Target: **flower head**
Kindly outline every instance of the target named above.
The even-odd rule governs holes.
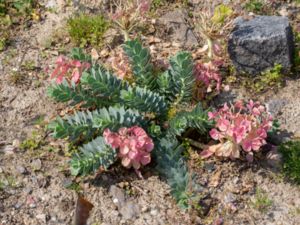
[[[247,153],[247,159],[252,159],[253,151],[259,151],[262,146],[266,144],[267,133],[271,128],[273,119],[266,111],[264,106],[257,102],[251,100],[245,105],[242,101],[238,101],[230,107],[225,103],[224,106],[217,111],[208,113],[209,118],[215,121],[215,127],[209,132],[211,137],[215,140],[220,140],[219,144],[211,146],[206,150],[202,152],[202,157],[205,158],[213,154],[224,157],[236,158],[240,157],[239,151],[242,150]]]
[[[195,67],[194,73],[198,82],[202,82],[205,86],[207,88],[207,92],[210,92],[213,88],[214,86],[218,93],[221,89],[222,79],[220,72],[219,74],[219,68],[220,64],[216,61],[211,61],[207,63],[198,63]]]
[[[153,141],[142,128],[137,126],[132,126],[134,127],[128,128],[123,127],[119,129],[118,132],[112,132],[108,129],[105,130],[103,134],[105,141],[113,148],[118,149],[118,155],[121,159],[123,166],[127,168],[134,167],[137,171],[142,165],[146,165],[150,163],[151,157],[150,152],[154,149],[154,145]]]

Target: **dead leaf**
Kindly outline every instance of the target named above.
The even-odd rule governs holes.
[[[99,59],[99,55],[96,49],[93,48],[91,51],[91,56],[93,60],[98,60]]]
[[[222,170],[219,170],[215,172],[211,177],[208,184],[209,187],[217,187],[219,185],[222,172]]]
[[[162,40],[153,36],[150,36],[148,40],[149,44],[151,44],[160,43],[161,41]]]
[[[76,203],[75,220],[75,225],[87,225],[87,221],[89,217],[89,214],[93,207],[94,207],[93,204],[88,201],[81,196],[78,196],[77,205]]]
[[[208,45],[204,45],[204,46],[196,51],[198,52],[196,53],[201,54],[207,51],[208,49]]]
[[[101,57],[104,57],[105,58],[109,56],[109,53],[107,49],[103,49],[100,53]]]

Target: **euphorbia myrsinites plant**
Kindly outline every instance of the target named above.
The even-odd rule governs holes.
[[[248,104],[245,105],[242,101],[238,101],[229,107],[226,103],[222,108],[215,112],[209,112],[209,119],[215,121],[215,127],[209,132],[211,137],[215,140],[221,141],[220,143],[212,146],[202,152],[202,157],[206,158],[214,154],[220,157],[229,157],[232,159],[239,158],[242,150],[247,154],[247,159],[252,161],[253,157],[253,152],[257,152],[266,143],[267,133],[272,129],[272,119],[271,115],[267,113],[265,107],[258,102],[253,102],[251,99]]]
[[[90,173],[108,169],[116,162],[121,161],[122,165],[129,169],[133,167],[139,175],[142,170],[143,166],[147,166],[151,161],[160,174],[166,178],[171,187],[171,192],[180,206],[187,208],[193,195],[193,177],[189,173],[188,168],[182,155],[183,147],[177,138],[191,130],[200,134],[206,134],[212,125],[208,118],[208,112],[203,110],[200,104],[192,105],[192,99],[195,82],[193,71],[194,64],[190,53],[186,52],[179,52],[170,59],[169,66],[165,71],[157,70],[152,63],[150,52],[147,48],[143,48],[138,40],[128,41],[122,46],[127,57],[131,72],[130,82],[123,76],[119,67],[116,71],[122,74],[117,74],[92,61],[91,57],[78,50],[71,55],[72,59],[79,60],[82,64],[89,63],[90,67],[84,69],[79,81],[70,85],[64,78],[62,82],[53,83],[48,92],[51,97],[57,101],[68,103],[76,108],[74,114],[58,118],[49,125],[55,138],[67,138],[75,145],[79,145],[79,151],[71,158],[71,171],[73,175],[86,175]]]

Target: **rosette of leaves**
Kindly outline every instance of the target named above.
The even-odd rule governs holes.
[[[80,110],[71,115],[56,118],[49,126],[55,138],[67,138],[72,142],[80,146],[80,151],[71,159],[71,170],[74,175],[85,175],[96,171],[100,168],[107,169],[117,160],[115,151],[103,141],[102,132],[107,128],[115,132],[121,127],[140,126],[151,136],[155,143],[153,155],[156,160],[157,170],[166,178],[172,189],[172,193],[181,206],[186,207],[190,193],[188,186],[192,180],[185,162],[181,155],[182,147],[176,138],[189,129],[195,129],[201,134],[205,133],[212,126],[208,120],[207,111],[203,110],[200,103],[186,111],[178,110],[191,103],[194,84],[193,65],[191,54],[187,52],[179,52],[170,59],[170,68],[160,74],[155,73],[151,61],[151,57],[148,49],[142,47],[138,40],[130,40],[123,45],[124,50],[128,57],[131,65],[134,80],[132,83],[119,79],[117,75],[92,61],[90,57],[77,50],[70,55],[75,59],[90,63],[91,67],[82,74],[79,84],[65,82],[54,84],[49,88],[48,93],[54,100],[72,105],[81,105]],[[173,112],[171,117],[169,111]]]

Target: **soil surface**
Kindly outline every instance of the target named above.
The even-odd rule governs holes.
[[[92,225],[116,225],[120,224],[151,225],[225,224],[294,225],[300,224],[300,187],[283,178],[276,163],[267,159],[263,153],[260,159],[251,164],[241,161],[222,161],[214,159],[198,162],[198,151],[190,161],[190,166],[196,173],[202,198],[199,203],[200,208],[184,212],[178,208],[165,181],[160,178],[150,166],[143,171],[144,179],[140,179],[132,172],[118,166],[108,172],[84,178],[73,178],[68,169],[69,154],[66,142],[52,139],[45,127],[48,122],[63,111],[64,106],[53,102],[46,95],[49,79],[48,67],[53,68],[55,58],[61,53],[67,53],[72,46],[69,38],[64,34],[65,19],[79,10],[87,12],[98,12],[105,9],[104,1],[77,1],[81,4],[66,5],[65,1],[57,0],[41,1],[45,6],[53,4],[57,10],[46,10],[42,12],[42,19],[23,30],[17,30],[10,45],[6,50],[0,53],[0,181],[5,182],[0,184],[0,225],[19,225],[56,224],[69,225],[73,222],[78,192],[94,205],[88,223]],[[181,10],[182,6],[175,3],[157,10],[157,16],[148,20],[149,32],[141,37],[150,48],[154,58],[166,59],[180,49],[191,50],[195,55],[203,42],[195,31],[191,39],[170,33],[167,26],[174,17],[174,13],[166,13],[172,11],[182,19],[186,15]],[[286,85],[279,90],[261,94],[256,98],[266,103],[270,111],[279,121],[288,138],[300,137],[300,79],[294,78],[287,80]],[[107,43],[100,51],[100,59],[104,59],[116,40],[111,37],[116,33],[112,30],[107,33]],[[224,100],[228,94],[234,98],[248,98],[253,97],[246,90],[233,88],[230,92],[221,94]],[[22,150],[19,143],[32,138],[38,141],[38,147],[30,150]],[[180,22],[179,31],[192,32],[193,28],[189,23],[189,19],[181,20],[175,16],[175,23]],[[202,1],[189,1],[189,10],[196,10]],[[289,10],[289,4],[278,6],[278,11],[285,7]],[[27,68],[30,61],[34,64],[33,68]]]

